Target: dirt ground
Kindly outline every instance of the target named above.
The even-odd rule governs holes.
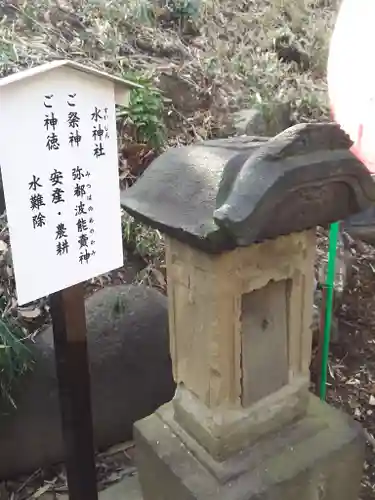
[[[347,286],[344,290],[343,297],[343,302],[338,314],[339,322],[339,342],[331,345],[328,370],[328,378],[327,401],[334,406],[349,414],[364,427],[367,438],[367,450],[361,489],[360,500],[369,500],[375,498],[375,353],[375,337],[374,333],[375,319],[375,248],[360,241],[352,241],[350,248],[352,259],[352,273]],[[326,248],[326,242],[320,237],[320,246]]]

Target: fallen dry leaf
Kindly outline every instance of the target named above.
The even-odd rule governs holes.
[[[40,497],[53,487],[54,483],[56,482],[56,478],[51,482],[49,482],[40,487],[37,491],[36,490],[32,496],[33,499],[36,499]]]
[[[7,252],[9,247],[7,243],[3,240],[0,239],[0,253],[3,254]]]
[[[25,309],[21,308],[18,308],[18,312],[21,318],[27,321],[32,321],[41,316],[42,314],[42,310],[38,307],[34,307],[36,308],[29,308]]]

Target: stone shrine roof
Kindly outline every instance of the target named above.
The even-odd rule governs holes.
[[[375,184],[367,168],[350,153],[351,141],[335,123],[313,123],[293,126],[271,139],[264,138],[242,137],[207,141],[184,147],[170,149],[151,164],[140,179],[130,188],[122,192],[121,203],[125,210],[138,219],[172,237],[186,242],[207,252],[222,252],[240,246],[247,246],[260,241],[334,222],[364,210],[375,202]]]

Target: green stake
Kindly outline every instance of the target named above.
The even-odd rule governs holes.
[[[329,236],[329,243],[328,260],[326,284],[326,297],[325,308],[324,331],[324,336],[322,356],[321,374],[320,381],[320,398],[325,401],[326,397],[327,371],[329,353],[330,337],[332,318],[333,303],[334,289],[335,269],[337,246],[340,224],[338,221],[330,225]]]

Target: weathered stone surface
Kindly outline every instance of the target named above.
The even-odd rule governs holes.
[[[213,220],[213,213],[215,209],[215,201],[224,168],[227,162],[232,163],[236,157],[235,163],[240,165],[259,144],[258,138],[244,137],[203,142],[192,146],[180,148],[171,148],[152,163],[142,177],[132,188],[123,191],[121,195],[121,202],[125,209],[139,219],[175,237],[192,243],[201,242],[204,247],[215,247],[222,245],[223,236]]]
[[[356,214],[350,217],[343,222],[343,228],[352,238],[361,240],[371,245],[375,245],[375,206],[371,206],[370,208],[358,214]]]
[[[256,241],[298,231],[341,219],[340,214],[357,212],[363,206],[367,206],[374,200],[375,186],[368,171],[348,150],[351,142],[335,124],[310,124],[292,127],[266,144],[252,155],[242,167],[235,180],[226,179],[226,170],[217,196],[224,200],[214,213],[214,220],[220,227],[225,228],[241,245],[248,245]],[[353,183],[347,179],[351,176],[356,179]],[[359,185],[364,190],[361,195],[358,189]]]
[[[311,354],[311,334],[309,330],[313,300],[313,266],[315,251],[315,229],[285,236],[220,255],[210,255],[166,237],[166,260],[168,271],[168,295],[169,299],[171,351],[175,381],[179,385],[174,399],[175,417],[180,425],[215,457],[224,457],[247,444],[251,444],[304,414],[308,399],[309,369]]]
[[[269,141],[245,138],[206,142],[185,148],[171,149],[154,161],[140,180],[122,194],[122,204],[127,211],[152,226],[158,228],[176,239],[186,241],[207,251],[220,252],[253,243],[339,220],[366,209],[375,199],[375,185],[368,171],[349,151],[351,142],[336,124],[298,124]]]
[[[246,447],[250,447],[266,436],[273,434],[305,414],[308,401],[308,381],[302,377],[294,381],[248,408],[231,408],[224,404],[221,408],[212,410],[200,402],[189,390],[185,390],[179,384],[173,403],[175,421],[210,454],[213,459],[220,461],[224,460],[233,453]]]
[[[99,500],[142,500],[142,496],[138,479],[137,475],[133,476],[127,476],[118,482],[111,485],[103,490],[99,491]],[[56,500],[56,495],[52,494],[52,499],[50,498],[51,492],[49,495],[45,494],[38,498],[41,500]],[[66,494],[61,494],[63,495],[58,495],[57,500],[69,500],[69,496]]]
[[[99,493],[99,500],[142,500],[142,497],[139,483],[137,475],[130,477],[126,477],[117,483],[110,486],[104,490]]]
[[[264,136],[271,137],[281,132],[291,126],[290,115],[290,106],[283,104],[275,105],[271,116],[267,119],[261,110],[253,108],[247,109],[243,109],[234,113],[233,118],[234,127],[237,133],[252,136]]]
[[[91,374],[93,414],[96,447],[100,449],[131,438],[133,422],[148,415],[160,405],[170,400],[175,392],[169,353],[168,324],[166,298],[155,290],[141,286],[131,286],[121,285],[100,290],[87,300],[86,307]],[[49,328],[36,337],[36,361],[34,371],[22,380],[15,397],[18,409],[0,417],[0,480],[63,460],[63,454],[52,332]]]
[[[233,117],[233,121],[235,129],[238,134],[245,135],[254,135],[267,136],[267,128],[265,120],[263,115],[261,111],[254,108],[248,109],[243,109],[234,113]]]
[[[174,423],[172,405],[166,405],[155,414],[135,424],[135,434],[137,449],[137,463],[144,500],[278,500],[282,499],[295,500],[352,500],[357,498],[362,473],[365,441],[359,425],[312,395],[306,417],[233,456],[222,462],[217,462],[182,429]]]
[[[375,205],[372,205],[371,207],[364,211],[347,218],[342,224],[342,229],[352,237],[352,238],[361,240],[371,245],[375,245]],[[375,181],[375,176],[372,175],[373,180]]]
[[[200,88],[184,79],[180,78],[178,74],[174,73],[170,73],[162,72],[159,77],[158,87],[164,94],[164,95],[170,99],[175,107],[180,111],[186,113],[190,113],[194,112],[198,109],[209,109],[212,99],[209,93],[200,92]]]

